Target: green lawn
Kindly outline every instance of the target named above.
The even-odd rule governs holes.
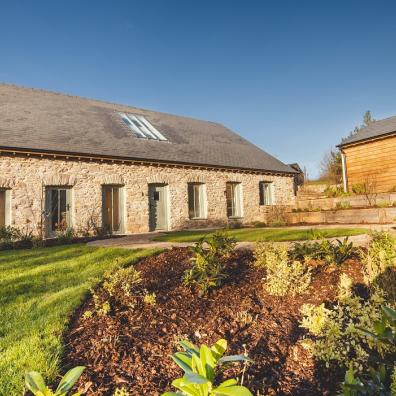
[[[323,236],[328,238],[333,237],[337,237],[357,235],[368,233],[369,230],[361,228],[348,228],[310,229],[297,229],[289,228],[285,229],[263,228],[243,228],[241,229],[237,229],[225,230],[229,235],[235,237],[239,241],[248,241],[252,242],[261,241],[291,241],[315,239],[315,233],[320,232]],[[170,232],[159,236],[154,239],[158,241],[181,242],[194,242],[206,235],[209,235],[215,231],[182,231],[178,232]]]
[[[59,368],[59,358],[62,352],[61,337],[70,313],[79,305],[89,289],[99,281],[104,272],[118,264],[132,263],[143,257],[154,254],[156,250],[135,250],[89,247],[85,245],[69,245],[49,248],[0,252],[0,395],[21,395],[23,388],[23,376],[26,371],[35,370],[41,372],[50,380],[54,380]]]

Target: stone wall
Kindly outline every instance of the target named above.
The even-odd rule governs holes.
[[[312,212],[297,212],[287,213],[286,216],[288,224],[366,224],[387,224],[394,223],[396,218],[396,208],[369,208],[351,209],[331,210],[327,210]]]
[[[0,188],[9,189],[11,200],[11,225],[21,228],[38,229],[45,202],[45,186],[72,186],[72,226],[77,230],[83,230],[90,218],[101,219],[102,205],[102,185],[108,184],[124,185],[124,228],[126,233],[149,232],[148,183],[165,183],[169,185],[169,228],[173,230],[209,226],[227,223],[225,190],[227,181],[241,182],[243,191],[243,217],[240,222],[247,224],[257,221],[266,222],[266,207],[259,206],[259,181],[274,181],[275,204],[290,205],[294,203],[293,186],[293,178],[289,176],[280,176],[219,170],[200,169],[189,167],[161,166],[129,163],[63,159],[47,157],[0,154]],[[187,186],[188,182],[206,182],[208,209],[208,220],[189,220]]]

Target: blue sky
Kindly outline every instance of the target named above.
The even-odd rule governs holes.
[[[0,81],[118,102],[161,111],[221,122],[285,162],[298,162],[308,168],[310,176],[316,176],[322,154],[360,123],[364,111],[370,109],[376,119],[396,115],[396,1],[252,1],[211,0],[80,1],[0,0]]]

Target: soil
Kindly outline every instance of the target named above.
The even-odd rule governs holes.
[[[177,343],[182,339],[188,339],[198,345],[203,343],[212,344],[220,338],[227,339],[229,346],[227,354],[247,353],[254,363],[248,366],[244,375],[244,384],[256,395],[336,395],[344,373],[327,370],[314,361],[299,343],[305,332],[299,326],[301,305],[305,303],[318,304],[335,299],[338,280],[341,272],[346,272],[357,283],[362,282],[361,266],[358,261],[350,260],[340,269],[315,265],[313,281],[307,293],[301,296],[280,298],[268,295],[262,284],[263,272],[251,266],[252,254],[249,250],[237,250],[227,264],[229,276],[224,284],[203,297],[198,297],[198,292],[183,285],[181,280],[184,272],[191,265],[189,249],[175,248],[139,262],[136,267],[142,274],[144,286],[148,291],[156,294],[156,304],[152,306],[142,304],[132,309],[120,304],[112,304],[111,311],[108,315],[83,318],[83,313],[88,310],[94,310],[92,298],[88,299],[76,313],[65,336],[66,349],[63,361],[67,367],[82,365],[87,367],[79,382],[80,388],[85,390],[87,395],[111,395],[116,387],[125,387],[131,395],[160,395],[166,390],[171,390],[171,381],[183,374],[169,357],[180,348]],[[241,377],[243,367],[235,364],[220,375],[225,378]]]

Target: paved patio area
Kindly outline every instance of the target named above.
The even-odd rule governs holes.
[[[88,245],[97,246],[118,247],[130,249],[149,248],[169,249],[173,247],[184,247],[191,246],[195,243],[166,242],[156,241],[153,239],[164,233],[152,232],[151,233],[135,234],[114,238],[89,242]],[[335,225],[320,225],[314,226],[310,225],[286,227],[277,227],[276,230],[283,229],[306,229],[337,228],[363,228],[375,231],[386,230],[396,235],[396,224],[357,224],[337,224]],[[361,235],[351,236],[348,238],[357,246],[365,246],[371,238],[366,234]],[[237,248],[251,248],[254,246],[255,242],[237,242]],[[281,244],[288,244],[293,242],[275,242]],[[340,239],[338,238],[329,238],[332,239]],[[207,231],[211,231],[208,228]]]

